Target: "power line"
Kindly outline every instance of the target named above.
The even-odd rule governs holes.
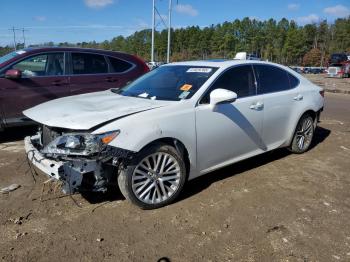
[[[21,31],[22,33],[23,42],[24,48],[26,44],[25,32],[30,31],[24,28],[15,28],[14,26],[11,28],[7,30],[14,32],[13,33],[13,39],[14,49],[17,50],[16,34],[16,31]]]
[[[164,26],[166,29],[167,27],[167,26],[163,18],[156,7],[155,8],[155,9]]]

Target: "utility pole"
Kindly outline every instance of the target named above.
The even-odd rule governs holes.
[[[13,35],[13,39],[14,49],[16,52],[17,48],[16,35],[16,31],[22,31],[23,42],[24,48],[26,45],[25,34],[26,33],[24,32],[29,31],[24,28],[20,28],[22,29],[15,28],[14,26],[10,29],[8,30],[12,31]]]
[[[15,52],[17,50],[16,37],[16,33],[14,32],[18,29],[15,29],[14,25],[11,29],[8,29],[13,32],[13,40]]]
[[[151,42],[152,40],[151,49],[151,62],[154,62],[154,46],[155,24],[155,0],[153,0],[152,11],[152,38]]]
[[[29,31],[24,29],[26,28],[22,28],[21,30],[22,32],[23,41],[23,45],[24,49],[26,46],[25,33],[25,31]]]
[[[170,49],[171,43],[170,45],[171,41],[171,20],[172,4],[172,0],[169,0],[168,17],[168,37],[167,54],[167,63],[171,62],[170,61]]]

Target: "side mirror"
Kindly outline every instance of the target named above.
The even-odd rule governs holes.
[[[237,95],[235,92],[225,89],[219,89],[221,88],[213,90],[210,94],[210,104],[213,108],[214,106],[220,103],[228,102],[227,103],[233,102],[237,99]]]
[[[7,70],[5,74],[5,78],[10,79],[18,79],[22,77],[22,72],[20,70],[16,69],[9,69],[11,70]]]

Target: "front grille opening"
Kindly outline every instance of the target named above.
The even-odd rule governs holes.
[[[96,179],[93,171],[91,172],[85,173],[83,174],[83,178],[81,184],[79,188],[79,190],[86,191],[91,191],[93,188],[96,182]]]

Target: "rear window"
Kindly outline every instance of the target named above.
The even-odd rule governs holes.
[[[111,64],[112,68],[111,72],[115,72],[119,73],[124,72],[128,70],[132,67],[132,63],[131,65],[130,63],[116,58],[110,57],[109,56],[109,60]]]
[[[294,88],[298,86],[299,84],[299,79],[294,76],[293,75],[288,73],[289,80],[290,84],[290,88]]]
[[[254,69],[258,80],[258,94],[262,94],[282,91],[290,89],[290,84],[288,74],[286,71],[277,67],[268,65],[254,65]]]
[[[108,73],[108,65],[104,57],[105,56],[95,54],[81,53],[72,53],[72,64],[73,74],[95,74]]]

